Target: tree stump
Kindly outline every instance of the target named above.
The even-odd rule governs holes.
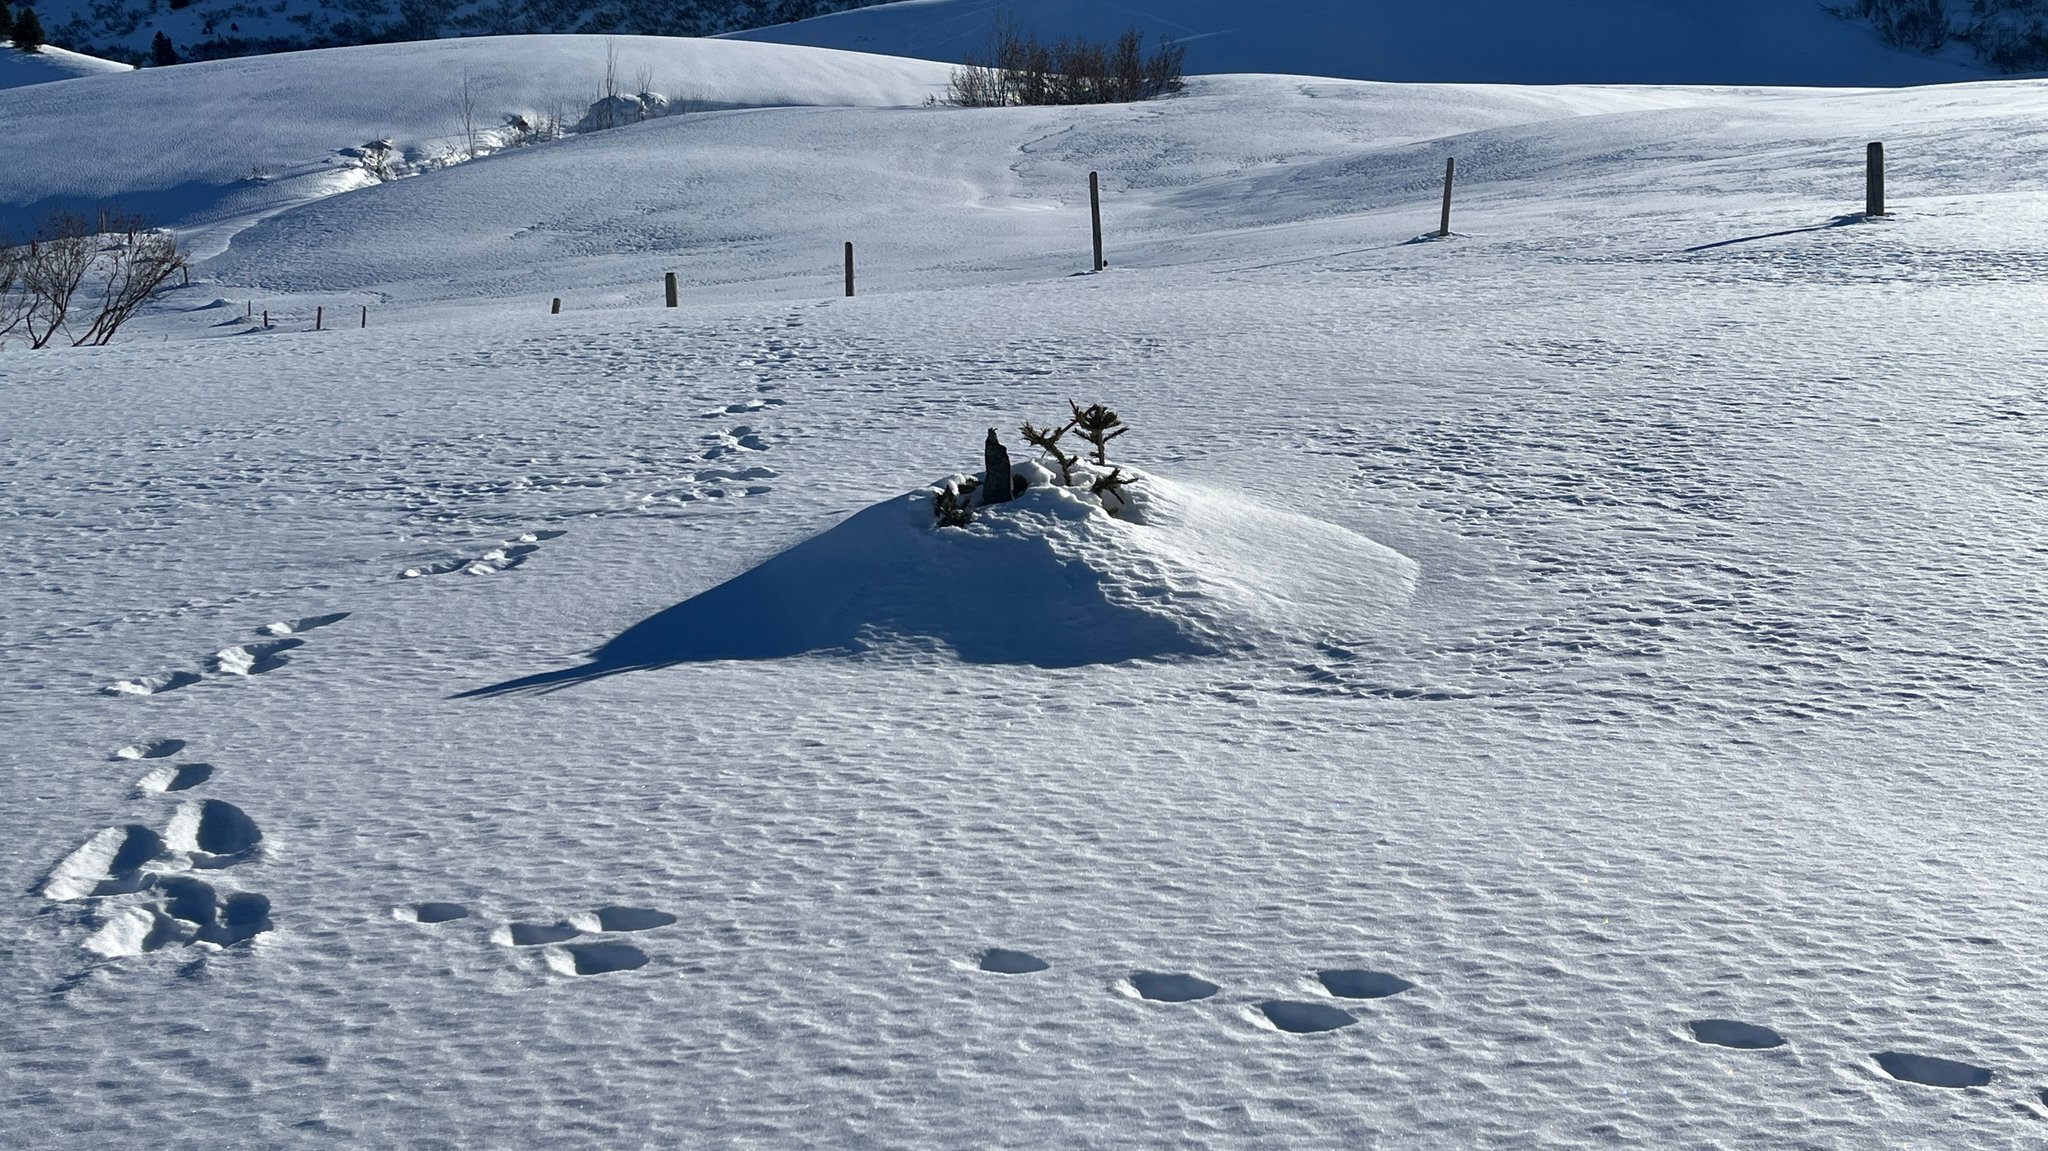
[[[1010,501],[1013,496],[1011,464],[1007,449],[1000,443],[995,429],[990,427],[985,445],[985,476],[982,488],[984,505]]]

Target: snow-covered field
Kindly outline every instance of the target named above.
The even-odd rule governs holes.
[[[2048,1133],[2039,727],[2048,677],[2041,542],[2048,85],[2007,83],[1896,91],[1443,87],[1225,75],[1155,104],[1092,109],[768,108],[669,117],[243,216],[198,193],[174,220],[241,229],[166,306],[109,349],[0,353],[4,784],[0,782],[0,1142],[27,1147],[2031,1146]],[[959,530],[928,525],[915,491],[980,464],[984,433],[1057,418],[1069,399],[1112,404],[1130,425],[1110,459],[1146,471],[1144,519],[1110,519],[1043,485]],[[1861,220],[1863,142],[1888,143],[1894,216]],[[167,188],[158,157],[122,169],[110,143],[94,195]],[[378,128],[336,112],[339,135],[277,142],[276,163],[311,161]],[[1087,172],[1102,172],[1110,269],[1088,276]],[[1431,240],[1444,157],[1460,161],[1454,238]],[[0,176],[11,206],[64,159]],[[857,243],[860,295],[839,295],[844,240]],[[172,82],[185,68],[47,87]]]

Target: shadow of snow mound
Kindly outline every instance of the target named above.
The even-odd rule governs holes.
[[[1351,625],[1407,598],[1414,583],[1414,562],[1354,532],[1217,491],[1144,476],[1143,523],[1111,517],[1081,491],[1035,486],[1010,504],[978,509],[965,527],[938,527],[929,489],[879,503],[739,576],[634,625],[596,651],[587,664],[467,692],[469,696],[550,690],[601,676],[691,662],[777,659],[813,653],[853,654],[899,646],[942,646],[966,663],[1061,667],[1214,654],[1247,648],[1278,636],[1322,634],[1331,616]]]

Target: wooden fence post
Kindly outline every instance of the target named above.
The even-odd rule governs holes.
[[[562,299],[558,297],[552,299],[551,310],[551,314],[559,314],[561,310]]]
[[[1453,188],[1455,173],[1455,157],[1448,157],[1446,163],[1440,222],[1439,238],[1449,238],[1451,234],[1451,212]]]
[[[262,314],[262,325],[265,330],[267,330],[271,327],[268,315],[267,308]]]
[[[250,301],[245,301],[245,320],[253,319],[253,303]]]
[[[666,308],[678,308],[678,285],[676,272],[667,272],[665,277]]]
[[[846,241],[844,247],[844,293],[846,297],[853,297],[855,293],[854,247],[853,241]]]
[[[1099,172],[1091,171],[1089,177],[1089,184],[1093,241],[1093,271],[1100,272],[1106,266],[1103,253],[1103,234],[1100,205],[1099,180]]]
[[[1882,216],[1886,214],[1885,203],[1885,180],[1883,143],[1871,142],[1867,145],[1866,160],[1866,216]]]
[[[324,311],[324,306],[316,307],[316,331],[320,331],[323,327]]]
[[[367,329],[367,305],[363,305],[361,309],[361,319],[360,328]]]

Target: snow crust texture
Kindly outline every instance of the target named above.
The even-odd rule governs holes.
[[[506,155],[288,210],[246,230],[129,339],[100,350],[0,353],[1,647],[0,772],[1,1108],[10,1142],[32,1147],[632,1147],[2029,1146],[2042,1130],[2048,972],[2038,897],[2048,679],[2040,547],[2048,161],[2033,147],[2048,91],[2033,82],[1897,92],[1429,88],[1237,76],[1141,108],[992,111],[807,107],[688,117]],[[930,479],[978,467],[984,434],[1065,411],[1067,400],[1110,402],[1131,427],[1111,456],[1154,477],[1158,506],[1129,524],[1040,500],[943,530],[911,514]],[[1893,217],[1860,219],[1863,143],[1883,137],[1893,158]],[[1086,171],[1104,173],[1111,268],[1087,272]],[[1428,240],[1445,155],[1466,174],[1450,239]],[[311,331],[311,307],[372,301],[371,327]],[[487,690],[584,666],[649,645],[556,691]],[[839,295],[839,243],[861,241],[862,294]],[[660,306],[667,268],[689,272],[685,306]]]

